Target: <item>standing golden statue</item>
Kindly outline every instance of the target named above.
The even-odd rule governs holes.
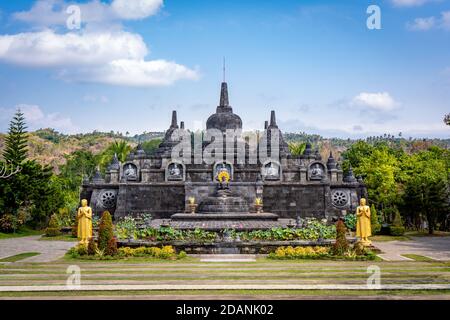
[[[356,211],[357,221],[356,232],[356,236],[360,238],[360,242],[364,245],[367,246],[371,245],[371,241],[367,238],[371,236],[371,214],[370,207],[366,205],[366,199],[361,197],[360,202],[360,206],[358,206]]]
[[[80,244],[88,245],[89,239],[93,237],[92,218],[92,209],[88,205],[88,200],[84,199],[80,201],[82,206],[78,210],[77,216],[78,222],[78,230],[77,234]]]

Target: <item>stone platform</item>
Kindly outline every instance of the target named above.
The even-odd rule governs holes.
[[[168,226],[178,229],[201,229],[211,231],[220,231],[226,229],[233,229],[240,231],[261,230],[281,227],[285,228],[286,227],[295,225],[295,220],[291,219],[274,219],[272,215],[268,214],[265,219],[255,219],[255,214],[245,214],[246,218],[240,219],[235,219],[231,220],[227,218],[215,219],[199,217],[199,219],[192,219],[193,214],[180,214],[183,216],[178,216],[177,219],[155,219],[151,221],[151,227],[156,228],[163,226]],[[214,214],[214,218],[218,216],[218,214]],[[184,216],[186,215],[192,218],[188,219],[189,218]]]
[[[198,213],[193,214],[189,213],[180,213],[172,215],[171,219],[174,221],[183,220],[201,221],[208,220],[234,220],[238,221],[245,220],[266,221],[269,220],[274,221],[278,220],[278,215],[270,213],[214,213],[204,213],[196,214]]]

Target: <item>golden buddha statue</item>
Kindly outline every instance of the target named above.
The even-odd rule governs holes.
[[[370,215],[371,217],[370,207],[366,203],[366,199],[361,197],[360,202],[360,206],[358,206],[356,211],[357,221],[356,232],[356,236],[360,238],[360,242],[364,245],[367,246],[371,245],[371,241],[367,238],[371,236],[371,220]]]
[[[77,236],[78,234],[79,243],[86,245],[88,244],[89,240],[93,236],[92,219],[92,209],[88,205],[88,200],[84,199],[80,201],[82,206],[78,210],[77,216],[78,222],[78,231]]]

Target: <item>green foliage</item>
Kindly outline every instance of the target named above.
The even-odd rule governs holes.
[[[95,255],[97,253],[98,249],[98,247],[94,239],[92,238],[90,238],[88,243],[87,250],[87,254],[90,255]]]
[[[281,260],[304,259],[315,259],[327,257],[330,255],[330,247],[318,247],[320,246],[313,247],[309,246],[303,247],[295,247],[289,246],[287,247],[281,247],[277,248],[275,252],[269,253],[268,258],[271,259]]]
[[[49,224],[45,231],[45,235],[48,237],[55,237],[61,235],[60,226],[58,222],[58,218],[57,218],[56,214],[53,214],[50,219]]]
[[[134,218],[130,216],[126,216],[118,221],[115,226],[115,232],[119,240],[120,239],[126,239],[145,238],[147,235],[146,229],[145,232],[141,232],[138,236],[137,232],[138,232],[137,224],[135,218]]]
[[[352,213],[350,214],[345,215],[344,220],[345,225],[348,229],[353,231],[357,229],[356,228],[357,219],[355,214]]]
[[[301,143],[297,142],[290,142],[289,144],[288,142],[289,149],[291,153],[293,156],[297,156],[302,155],[306,147],[306,142]]]
[[[118,257],[153,257],[159,259],[174,260],[178,258],[184,258],[188,255],[181,253],[177,256],[175,251],[172,246],[165,246],[161,248],[155,247],[139,247],[134,249],[127,247],[122,247],[118,249]]]
[[[14,166],[20,165],[26,160],[27,156],[27,136],[25,120],[24,114],[19,109],[16,112],[12,120],[11,120],[7,137],[5,139],[5,147],[3,151],[3,157],[6,163],[10,164]]]
[[[125,162],[127,155],[131,152],[132,148],[127,142],[123,140],[118,140],[120,141],[115,141],[108,146],[107,149],[102,152],[98,157],[98,163],[102,169],[103,170],[111,163],[115,154],[116,154],[120,162]]]
[[[326,239],[335,238],[336,230],[334,225],[329,226],[316,220],[311,220],[307,222],[307,226],[299,229],[283,228],[273,228],[269,230],[257,230],[246,232],[235,232],[233,237],[238,237],[244,241],[264,240],[271,241],[303,240],[318,240],[319,238]]]
[[[79,244],[76,246],[71,248],[66,254],[73,258],[79,258],[79,257],[88,255],[88,246],[83,244]]]
[[[377,211],[373,203],[371,206],[371,226],[372,234],[374,234],[379,233],[381,229],[381,225],[379,221]]]
[[[333,248],[322,246],[310,247],[312,246],[302,247],[281,247],[277,248],[275,252],[269,253],[268,257],[269,259],[284,260],[309,259],[333,259],[356,260],[372,260],[376,258],[376,255],[372,252],[362,247],[357,244],[352,248],[348,248],[340,254],[336,255]]]
[[[390,235],[395,236],[400,236],[404,235],[405,231],[405,227],[404,227],[402,219],[399,211],[397,209],[391,226],[390,227]]]
[[[401,226],[390,226],[389,231],[391,236],[403,236],[405,232],[405,227]]]
[[[110,241],[114,236],[112,220],[111,213],[110,215],[109,211],[104,211],[101,218],[99,226],[98,235],[98,248],[101,250],[106,250]]]
[[[153,155],[161,143],[162,141],[162,139],[151,139],[153,140],[146,141],[142,143],[142,147],[145,152],[149,155]]]
[[[108,244],[105,250],[105,254],[108,256],[113,256],[117,255],[118,251],[116,239],[113,236],[108,242]]]
[[[448,115],[445,115],[444,120],[444,122],[445,124],[450,126],[450,114],[446,114]]]
[[[450,173],[450,151],[433,147],[426,151],[423,151],[413,155],[405,162],[403,167],[405,172],[404,185],[405,185],[404,198],[404,208],[411,220],[415,221],[424,219],[428,220],[429,230],[431,234],[436,228],[438,221],[444,221],[450,213],[449,202],[449,182],[448,178]]]
[[[348,250],[349,246],[345,235],[346,231],[345,223],[341,220],[339,220],[336,224],[336,240],[332,248],[332,253],[337,256],[341,256]]]
[[[16,229],[20,227],[20,223],[14,215],[10,214],[4,214],[0,219],[0,232],[10,233],[14,231]]]

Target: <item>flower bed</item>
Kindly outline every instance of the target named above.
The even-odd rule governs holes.
[[[336,229],[335,225],[327,225],[317,220],[309,220],[303,228],[274,228],[267,230],[241,231],[231,230],[223,230],[220,232],[207,231],[199,229],[191,230],[181,230],[170,227],[151,228],[149,227],[138,227],[135,218],[127,217],[116,223],[115,230],[115,234],[119,240],[130,240],[165,241],[180,241],[206,243],[220,242],[225,235],[231,239],[243,241],[281,241],[304,240],[335,239],[336,235]]]
[[[350,248],[341,255],[334,255],[332,247],[320,246],[294,247],[290,246],[286,247],[281,247],[277,248],[275,252],[270,253],[268,256],[269,259],[280,260],[314,259],[323,259],[346,260],[372,260],[376,259],[376,255],[371,251],[363,247],[357,242],[352,248]]]
[[[138,248],[123,247],[119,248],[117,252],[114,256],[109,255],[105,255],[102,251],[98,250],[95,252],[91,252],[87,246],[83,245],[78,245],[70,249],[69,250],[66,255],[73,259],[96,260],[115,260],[126,259],[132,257],[137,257],[152,258],[166,260],[173,260],[182,259],[187,256],[185,252],[181,251],[177,254],[175,250],[172,246],[163,246],[162,248],[156,247],[136,247]]]

